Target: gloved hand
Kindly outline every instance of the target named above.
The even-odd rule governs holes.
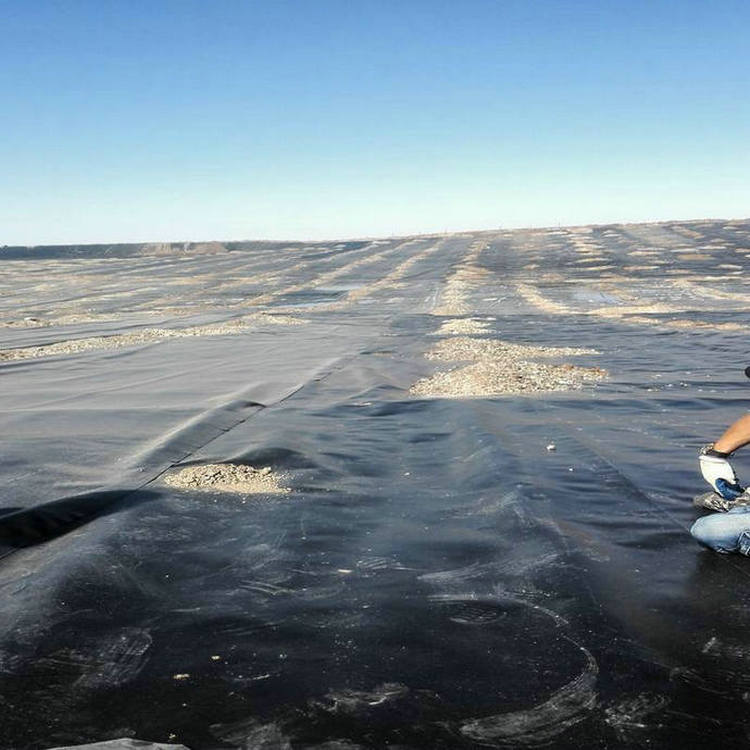
[[[727,500],[733,500],[743,493],[744,489],[740,485],[734,470],[728,460],[729,454],[713,450],[713,444],[708,444],[702,448],[699,454],[699,462],[701,471],[704,478],[721,497]]]

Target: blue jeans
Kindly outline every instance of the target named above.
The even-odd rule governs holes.
[[[716,512],[698,519],[693,525],[690,531],[694,538],[700,543],[709,548],[721,553],[729,553],[736,552],[750,557],[750,506],[742,506],[731,509],[725,513]]]

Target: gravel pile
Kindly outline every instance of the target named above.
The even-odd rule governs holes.
[[[488,339],[455,338],[443,341],[426,354],[428,359],[443,361],[468,361],[472,364],[436,374],[418,381],[411,388],[412,395],[423,397],[463,398],[502,395],[515,395],[544,392],[578,390],[586,384],[600,380],[607,376],[607,372],[600,368],[581,367],[567,363],[559,364],[540,363],[531,360],[538,358],[589,355],[598,353],[590,349],[562,347],[539,347],[522,345]]]
[[[479,334],[486,333],[490,326],[490,322],[476,318],[458,318],[456,319],[446,320],[441,326],[439,330],[430,335],[440,336],[466,334]]]
[[[270,466],[258,469],[250,466],[237,464],[208,464],[199,466],[189,466],[175,473],[167,475],[164,481],[168,485],[174,488],[207,491],[215,491],[244,494],[288,493],[290,490],[280,484],[280,477],[272,472]]]
[[[595,355],[600,353],[593,349],[566,347],[543,347],[515,344],[494,339],[458,337],[456,338],[443,340],[424,355],[429,359],[444,361],[469,361],[484,360],[509,363],[522,361],[528,358],[545,358],[573,356]]]

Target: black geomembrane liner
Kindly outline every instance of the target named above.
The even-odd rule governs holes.
[[[741,746],[748,736],[750,569],[746,560],[700,550],[687,532],[697,513],[689,499],[702,490],[696,451],[747,408],[747,311],[730,300],[708,301],[647,324],[585,313],[608,303],[562,229],[561,233],[505,232],[421,239],[409,246],[351,243],[335,251],[325,243],[233,246],[227,254],[189,256],[184,267],[166,255],[163,268],[136,248],[4,249],[6,269],[33,257],[70,260],[85,259],[149,265],[155,288],[183,274],[217,274],[205,292],[185,287],[184,305],[213,294],[204,319],[222,319],[222,283],[251,275],[254,262],[277,270],[312,261],[265,290],[309,281],[311,293],[289,295],[304,326],[264,325],[237,335],[176,339],[146,346],[0,363],[0,748],[32,750],[114,740],[105,750],[131,750],[138,740],[197,748],[707,747],[705,743]],[[423,357],[443,319],[430,314],[448,277],[478,238],[487,243],[477,262],[487,272],[468,289],[471,314],[490,319],[490,337],[542,346],[586,346],[601,352],[574,362],[608,369],[609,380],[579,392],[457,400],[412,398],[408,388],[436,367]],[[736,264],[750,224],[718,222],[597,228],[593,234],[616,273],[651,295],[675,296],[666,270]],[[174,490],[159,480],[175,464],[226,462],[273,467],[292,493],[249,496]],[[393,252],[330,283],[339,290],[380,279],[406,258],[433,247],[396,282],[346,307],[324,309],[334,296],[315,292],[315,276],[385,249]],[[535,309],[519,296],[516,283],[529,283],[531,262],[564,278],[537,283],[545,295],[575,310],[566,316]],[[7,330],[6,348],[43,333],[49,342],[89,334],[92,323]],[[741,323],[745,330],[675,329],[659,323],[676,318]],[[708,261],[690,261],[674,250],[723,242]],[[654,248],[665,263],[655,270],[623,270],[649,264],[628,254]],[[745,288],[742,277],[714,283],[740,296]]]

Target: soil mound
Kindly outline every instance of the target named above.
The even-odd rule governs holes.
[[[251,466],[238,464],[207,464],[198,466],[189,466],[175,473],[168,475],[164,480],[167,485],[180,489],[207,491],[215,491],[242,494],[290,493],[289,489],[281,485],[279,475],[275,474],[270,467],[257,469]]]

